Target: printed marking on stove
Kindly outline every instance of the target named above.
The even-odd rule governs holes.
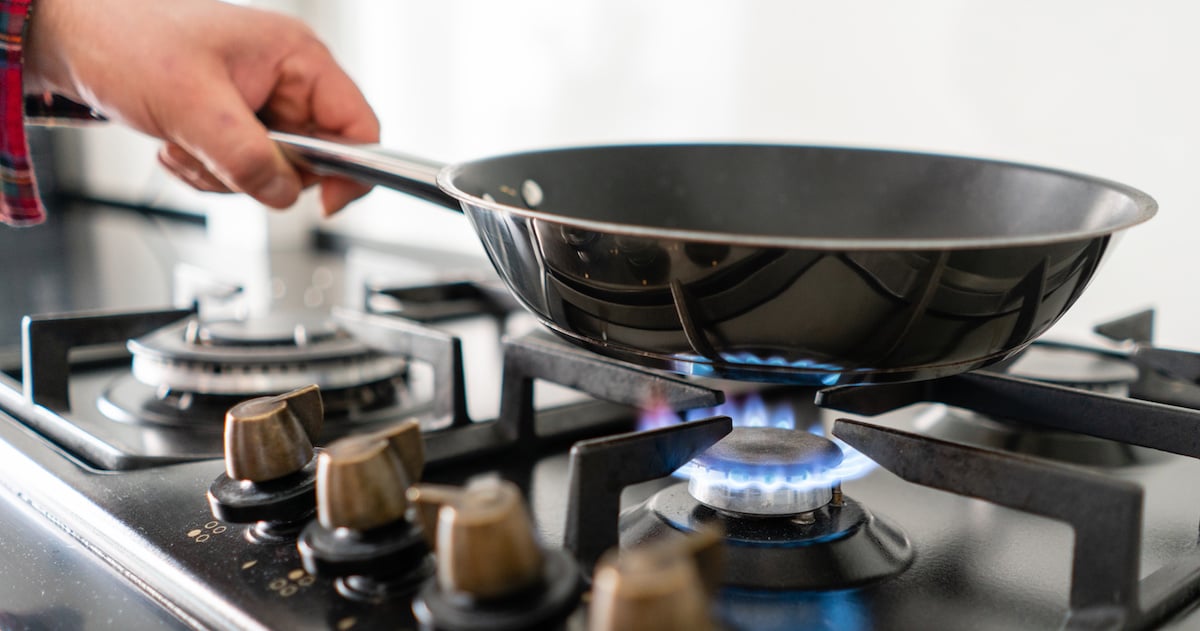
[[[208,542],[213,535],[220,535],[228,530],[227,526],[223,525],[217,521],[209,521],[201,528],[196,528],[187,532],[187,537],[196,543],[201,544]]]
[[[315,577],[309,574],[303,569],[297,568],[290,571],[284,576],[278,577],[272,580],[268,584],[268,589],[276,593],[281,597],[286,598],[290,597],[294,595],[303,588],[312,585],[315,581]]]

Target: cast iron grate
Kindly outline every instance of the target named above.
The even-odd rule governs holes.
[[[536,334],[504,340],[500,414],[493,420],[473,420],[467,411],[460,340],[441,331],[397,317],[340,310],[334,314],[340,323],[367,345],[381,352],[402,355],[435,367],[433,415],[444,428],[425,433],[428,463],[439,463],[516,446],[535,448],[539,437],[601,433],[615,421],[628,421],[631,409],[655,400],[675,410],[715,406],[724,401],[724,393],[675,377],[634,367]],[[539,380],[568,387],[619,407],[576,404],[545,410],[534,410],[534,383]]]
[[[1143,491],[1141,486],[1088,470],[1020,455],[958,444],[858,421],[839,419],[833,433],[906,481],[1066,522],[1075,532],[1068,616],[1063,625],[1070,629],[1140,629],[1162,622],[1200,594],[1200,551],[1196,551],[1138,581],[1142,538]],[[1191,457],[1200,457],[1200,414],[1196,410],[1078,390],[979,371],[930,382],[824,389],[817,394],[817,404],[836,410],[872,416],[920,402],[938,402],[992,416],[1139,445]]]

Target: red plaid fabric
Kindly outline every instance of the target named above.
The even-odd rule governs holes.
[[[24,126],[24,99],[22,75],[22,46],[32,0],[0,0],[0,45],[3,55],[0,59],[0,184],[0,222],[15,225],[33,225],[41,222],[45,215],[36,189]]]

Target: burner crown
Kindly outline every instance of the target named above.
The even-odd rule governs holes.
[[[806,431],[766,427],[735,427],[729,435],[686,465],[690,477],[688,491],[696,500],[715,509],[739,514],[768,516],[800,514],[820,508],[832,499],[832,487],[838,482],[832,474],[843,460],[843,452],[834,442]]]

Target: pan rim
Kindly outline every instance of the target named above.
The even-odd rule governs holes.
[[[437,173],[437,185],[445,193],[466,205],[502,214],[511,214],[539,221],[612,235],[756,247],[805,249],[828,251],[860,250],[897,251],[990,249],[1046,245],[1088,240],[1108,236],[1146,222],[1157,214],[1158,205],[1155,199],[1138,188],[1109,179],[1068,170],[1007,160],[973,157],[953,154],[851,146],[734,142],[701,142],[697,143],[623,143],[554,148],[508,153],[446,166]],[[973,236],[969,237],[893,238],[865,237],[813,237],[719,232],[647,226],[581,218],[505,204],[466,192],[454,182],[464,170],[485,162],[540,154],[642,148],[651,147],[683,149],[697,147],[774,148],[830,150],[917,156],[958,160],[1023,169],[1086,182],[1125,196],[1136,209],[1127,220],[1085,230],[1063,231],[1002,237]]]

